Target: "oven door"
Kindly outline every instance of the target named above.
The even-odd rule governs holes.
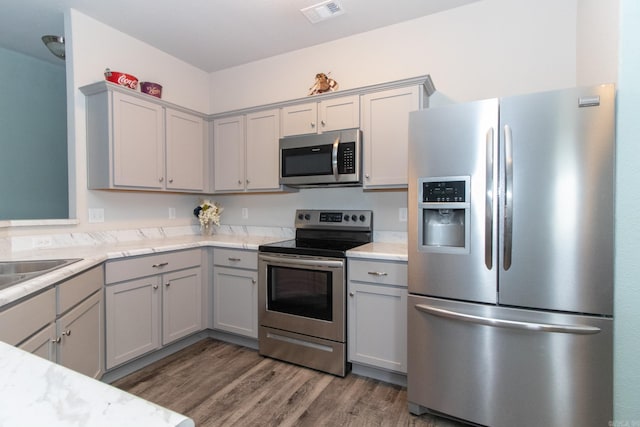
[[[344,343],[346,334],[345,322],[346,272],[344,259],[266,253],[259,253],[258,262],[258,312],[260,325]]]

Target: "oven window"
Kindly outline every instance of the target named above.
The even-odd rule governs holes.
[[[306,317],[330,321],[333,319],[332,300],[332,272],[274,266],[268,266],[267,277],[267,304],[268,310]]]
[[[304,176],[329,175],[333,174],[332,165],[332,144],[312,147],[297,148],[287,149],[282,151],[282,177]]]

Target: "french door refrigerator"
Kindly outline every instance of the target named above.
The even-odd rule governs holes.
[[[408,319],[408,410],[417,414],[427,411],[477,424],[496,427],[557,426],[606,426],[613,416],[612,354],[613,350],[614,115],[615,89],[610,84],[431,108],[410,114],[408,258],[409,278]]]

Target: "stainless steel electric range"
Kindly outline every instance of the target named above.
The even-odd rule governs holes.
[[[346,251],[372,241],[373,227],[373,212],[366,210],[297,210],[295,218],[296,239],[259,246],[258,256],[258,281],[259,351],[262,355],[305,366],[340,376],[345,376],[350,368],[346,360],[346,282],[347,272]]]

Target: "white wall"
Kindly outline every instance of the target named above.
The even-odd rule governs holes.
[[[636,0],[620,0],[620,43],[617,130],[616,234],[614,316],[614,403],[615,426],[640,426],[640,317],[639,313],[640,301],[640,219],[640,193],[637,186],[640,181],[640,169],[637,164],[640,157],[640,120],[640,79],[640,26],[640,3]]]
[[[301,50],[213,73],[211,86],[212,112],[220,112],[289,99],[305,97],[317,72],[331,72],[342,88],[346,89],[426,74],[431,75],[439,94],[457,101],[471,100],[573,86],[576,81],[576,38],[577,0],[540,0],[485,0],[466,6]]]
[[[438,91],[431,103],[461,101],[572,86],[576,84],[578,18],[588,21],[579,28],[589,28],[589,20],[597,19],[604,2],[593,0],[485,0],[466,6],[347,38],[210,74],[205,73],[72,9],[65,18],[68,55],[68,92],[72,101],[69,113],[70,135],[70,159],[75,165],[69,173],[73,184],[69,194],[74,197],[79,226],[66,227],[64,231],[182,225],[196,223],[191,212],[200,197],[192,195],[90,191],[86,189],[86,151],[84,97],[78,90],[80,86],[102,80],[104,68],[132,73],[141,79],[159,82],[164,86],[163,99],[210,114],[306,96],[315,74],[320,71],[330,71],[344,89],[428,74],[432,76]],[[405,191],[387,192],[364,192],[352,189],[329,189],[325,190],[305,190],[289,195],[255,195],[215,196],[225,207],[222,222],[226,224],[269,225],[293,225],[293,215],[281,215],[298,207],[339,207],[376,209],[376,228],[380,230],[406,230],[406,223],[398,222],[398,209],[407,206]],[[584,47],[579,68],[589,67],[596,37],[580,42]],[[105,224],[87,224],[87,208],[105,208]],[[612,65],[582,80],[610,81]],[[241,207],[250,207],[248,220],[241,220]],[[176,220],[168,220],[168,207],[176,208]],[[200,90],[204,87],[211,87],[208,93]],[[609,39],[602,46],[612,46]],[[19,230],[12,234],[30,232]]]
[[[198,196],[131,192],[87,191],[85,98],[78,88],[104,79],[103,73],[105,68],[132,74],[142,81],[159,82],[163,87],[162,99],[206,114],[210,109],[208,92],[200,90],[209,85],[209,74],[183,62],[157,49],[101,23],[75,10],[70,10],[65,20],[67,47],[67,58],[71,84],[68,95],[73,101],[71,115],[70,149],[73,156],[75,178],[74,189],[77,216],[80,222],[78,229],[112,229],[151,226],[192,224],[191,212],[198,200]],[[105,224],[87,224],[88,208],[103,208],[105,212]],[[168,207],[176,207],[177,220],[168,220]]]

